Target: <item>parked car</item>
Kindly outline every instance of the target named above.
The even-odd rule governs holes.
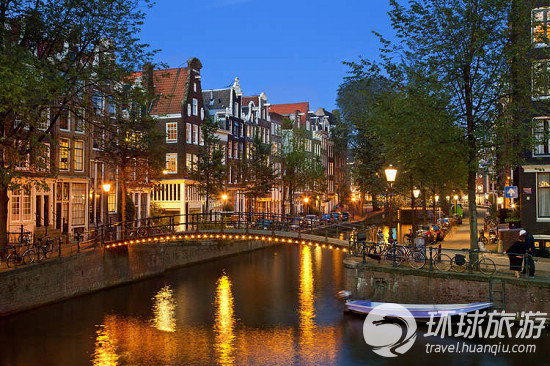
[[[306,215],[305,217],[306,227],[314,227],[319,226],[320,222],[318,217],[315,215]]]
[[[333,221],[333,216],[330,214],[322,214],[321,217],[321,222],[325,223],[329,223]]]
[[[290,224],[289,226],[291,230],[297,231],[302,227],[302,223],[303,219],[299,217],[295,217],[290,220]]]
[[[349,216],[350,216],[349,212],[343,212],[341,213],[342,219],[342,221],[347,221],[349,220]]]
[[[255,228],[259,228],[261,229],[268,230],[272,229],[273,225],[273,220],[261,219],[255,221]]]
[[[334,220],[339,221],[341,220],[341,216],[340,213],[336,212],[333,212],[332,215],[334,219]]]

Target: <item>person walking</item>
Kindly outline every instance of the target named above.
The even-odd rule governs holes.
[[[524,255],[527,250],[526,244],[524,240],[525,238],[525,234],[521,235],[521,231],[518,238],[506,252],[508,255],[510,263],[510,270],[513,270],[516,278],[520,278],[520,271],[522,270],[522,266]]]
[[[529,277],[533,278],[535,274],[535,268],[534,257],[536,249],[535,248],[534,238],[533,235],[525,230],[520,230],[520,238],[523,234],[526,248],[527,252],[524,263],[523,272],[524,275],[528,273]]]

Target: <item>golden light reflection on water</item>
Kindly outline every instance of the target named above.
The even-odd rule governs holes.
[[[299,297],[299,319],[300,337],[299,342],[301,351],[306,353],[307,356],[311,355],[309,351],[314,341],[315,322],[314,291],[314,283],[312,263],[312,257],[311,248],[308,246],[303,246],[301,250],[301,254]]]
[[[169,286],[164,286],[153,298],[154,303],[153,306],[153,315],[154,313],[153,323],[154,327],[161,331],[170,332],[176,332],[176,317],[175,313],[176,307],[176,303],[174,298],[173,291]]]
[[[93,366],[113,366],[118,365],[119,356],[117,355],[115,342],[107,325],[99,325],[96,333],[95,350],[93,360]]]
[[[233,296],[231,290],[231,281],[227,275],[223,275],[218,279],[217,284],[215,304],[215,322],[214,326],[215,338],[215,344],[214,344],[219,364],[226,365],[232,365],[234,362],[235,334],[234,330],[235,326]]]

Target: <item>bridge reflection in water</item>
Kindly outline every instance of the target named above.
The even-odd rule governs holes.
[[[233,292],[233,285],[229,275],[224,273],[217,280],[213,303],[203,306],[213,306],[214,323],[211,328],[201,324],[179,324],[176,328],[176,318],[181,315],[179,304],[175,304],[172,290],[165,285],[153,298],[153,320],[148,320],[138,317],[114,315],[107,315],[98,329],[93,360],[94,365],[143,364],[177,364],[183,360],[188,364],[193,363],[230,365],[251,362],[255,364],[307,364],[332,363],[336,362],[341,342],[341,329],[331,325],[316,325],[316,283],[314,271],[320,276],[321,272],[323,248],[306,246],[299,248],[299,268],[297,309],[298,321],[297,327],[276,324],[264,327],[251,326],[236,318],[235,311],[237,304]],[[335,261],[341,261],[343,256],[335,254]],[[212,350],[216,358],[212,360]]]

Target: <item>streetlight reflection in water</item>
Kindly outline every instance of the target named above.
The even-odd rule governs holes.
[[[224,274],[218,279],[217,284],[215,303],[215,322],[214,326],[215,338],[215,346],[218,359],[218,362],[223,365],[232,365],[234,362],[235,335],[234,330],[235,326],[234,309],[234,302],[231,290],[231,282],[228,276]]]
[[[176,316],[175,312],[176,306],[176,302],[173,295],[173,290],[167,285],[160,290],[153,298],[154,303],[153,308],[154,317],[153,322],[155,328],[162,331],[169,332],[176,332]]]

